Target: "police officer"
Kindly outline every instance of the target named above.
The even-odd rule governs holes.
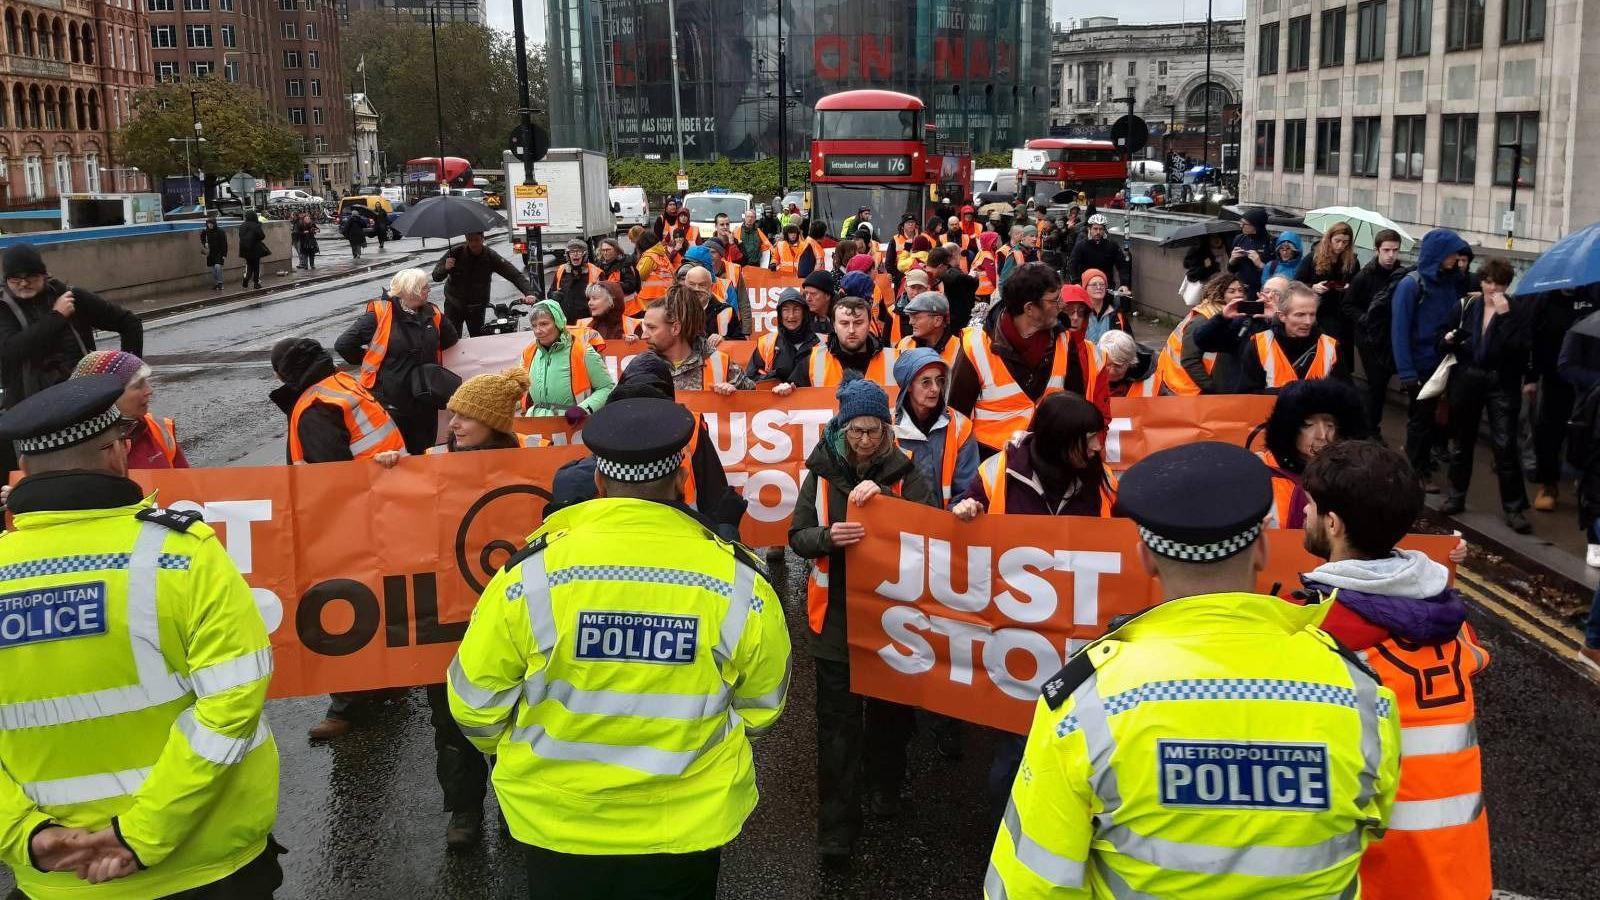
[[[1117,509],[1139,525],[1141,564],[1161,582],[1163,600],[1079,651],[1044,687],[984,884],[988,900],[1076,896],[1135,896],[1312,898],[1358,896],[1361,853],[1384,831],[1398,782],[1399,727],[1394,696],[1355,658],[1314,626],[1321,611],[1252,592],[1267,555],[1261,524],[1272,499],[1268,472],[1250,453],[1230,445],[1204,441],[1151,454],[1127,472],[1121,482]]]
[[[115,405],[124,388],[114,375],[94,375],[67,381],[31,396],[0,417],[0,438],[14,442],[25,475],[8,497],[16,529],[0,537],[0,856],[31,898],[147,897],[268,898],[281,882],[280,849],[271,838],[278,792],[278,752],[262,712],[273,664],[268,636],[249,589],[213,532],[197,515],[155,509],[126,475],[127,427]]]
[[[681,502],[685,477],[681,461],[695,422],[688,410],[667,400],[640,398],[608,403],[585,422],[584,441],[596,457],[597,498],[554,513],[486,587],[447,678],[451,711],[478,748],[497,756],[493,781],[511,833],[525,847],[530,898],[712,898],[715,894],[722,847],[736,836],[757,799],[749,739],[771,728],[786,702],[791,647],[779,600],[755,556],[747,548],[717,539],[711,524]]]

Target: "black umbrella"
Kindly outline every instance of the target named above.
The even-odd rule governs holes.
[[[1188,241],[1206,238],[1213,235],[1230,235],[1239,233],[1241,229],[1239,222],[1216,219],[1209,219],[1194,224],[1182,226],[1174,231],[1161,242],[1161,247],[1167,247]]]
[[[440,195],[421,200],[393,221],[392,227],[401,234],[408,237],[452,238],[474,232],[482,232],[505,224],[504,218],[481,203],[456,195]]]

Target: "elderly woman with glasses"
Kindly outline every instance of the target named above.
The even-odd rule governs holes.
[[[905,706],[851,694],[844,604],[845,550],[866,537],[862,523],[845,521],[850,507],[864,505],[881,493],[937,508],[943,505],[939,490],[897,445],[887,394],[878,384],[857,378],[846,382],[838,389],[839,410],[807,459],[808,472],[802,486],[789,533],[790,548],[816,564],[807,584],[808,619],[817,688],[818,774],[819,798],[818,853],[829,868],[847,866],[861,828],[861,796],[866,793],[875,814],[891,815],[897,812],[906,769],[906,746],[913,728],[913,711]]]
[[[128,352],[107,350],[89,353],[78,364],[73,373],[73,378],[104,374],[114,375],[123,383],[124,390],[116,405],[127,425],[126,437],[130,442],[128,469],[188,468],[190,465],[177,441],[175,424],[171,418],[158,418],[150,413],[150,403],[154,394],[150,367],[137,356]]]

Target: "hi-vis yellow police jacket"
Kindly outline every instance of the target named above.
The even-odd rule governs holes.
[[[1399,725],[1394,695],[1314,625],[1323,612],[1262,595],[1229,592],[1170,601],[1152,608],[1085,648],[1045,685],[984,883],[988,900],[1079,897],[1310,898],[1358,898],[1360,856],[1386,825],[1398,781]]]
[[[249,588],[211,529],[196,516],[151,509],[147,503],[115,508],[17,513],[14,530],[0,537],[0,853],[30,898],[161,897],[223,879],[262,853],[277,811],[278,754],[262,710],[273,665],[268,636]],[[41,873],[29,860],[30,835],[50,822],[97,831],[112,824],[145,868],[125,878],[93,886],[69,872]]]
[[[735,837],[757,801],[749,737],[771,728],[785,704],[791,648],[780,602],[750,550],[721,541],[690,514],[666,503],[602,497],[553,514],[485,589],[448,675],[449,699],[454,717],[477,747],[498,756],[492,777],[510,830],[519,841],[558,852],[597,855],[691,852],[721,846]]]

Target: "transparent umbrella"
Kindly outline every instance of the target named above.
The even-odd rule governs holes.
[[[1402,239],[1402,250],[1410,250],[1416,242],[1401,226],[1382,214],[1359,207],[1337,206],[1311,210],[1303,216],[1304,226],[1324,234],[1334,223],[1345,222],[1353,229],[1355,246],[1367,249],[1376,249],[1375,238],[1380,231],[1391,229],[1399,233]]]

